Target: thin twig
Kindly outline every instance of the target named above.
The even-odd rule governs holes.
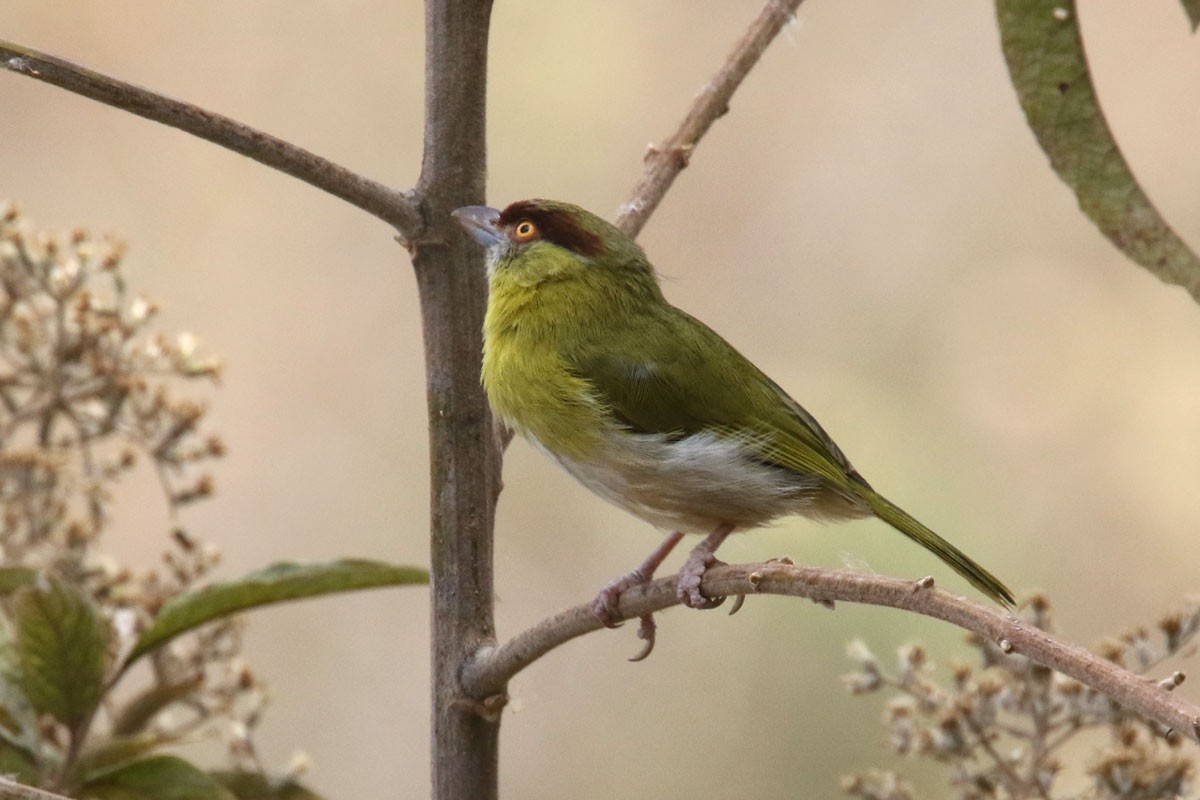
[[[63,795],[32,787],[20,784],[6,777],[0,777],[0,800],[72,800]]]
[[[735,46],[718,72],[698,93],[692,106],[675,132],[664,143],[650,146],[645,158],[645,169],[616,220],[617,227],[630,236],[635,238],[659,204],[677,176],[689,163],[692,151],[714,122],[728,111],[731,98],[746,76],[759,60],[771,42],[784,26],[794,19],[795,11],[803,0],[767,0],[765,6]]]
[[[842,601],[892,607],[936,618],[973,632],[996,644],[1006,653],[1017,654],[1070,676],[1135,712],[1200,742],[1200,708],[1131,672],[1008,614],[935,588],[917,588],[913,582],[876,575],[796,566],[775,562],[714,567],[705,573],[701,589],[708,597],[765,594],[805,597],[827,606]],[[556,646],[602,627],[587,603],[559,613],[498,646],[482,649],[464,671],[461,684],[471,697],[481,699],[504,691],[508,679]],[[626,591],[620,598],[619,611],[623,619],[633,619],[678,604],[674,575]]]
[[[188,103],[172,99],[147,89],[123,82],[72,63],[20,45],[0,40],[0,67],[35,79],[195,135],[290,175],[359,207],[395,227],[405,239],[415,239],[423,228],[420,210],[413,196],[368,179],[311,152],[229,118]]]
[[[986,753],[998,770],[1004,781],[1008,793],[1013,797],[1021,797],[1021,788],[1027,785],[1014,770],[1012,765],[996,749],[986,729],[977,722],[971,713],[967,713],[962,716],[966,725],[975,736]],[[1028,784],[1036,787],[1039,795],[1045,800],[1049,800],[1041,784],[1037,781],[1035,776]]]

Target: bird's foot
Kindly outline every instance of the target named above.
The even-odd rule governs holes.
[[[703,595],[700,588],[703,577],[709,566],[724,564],[715,558],[716,550],[732,531],[734,526],[727,524],[722,524],[692,550],[678,575],[677,595],[684,605],[694,609],[710,609],[721,605],[725,598],[710,598]]]
[[[593,614],[606,628],[618,628],[623,624],[624,620],[619,611],[619,601],[622,593],[630,587],[649,583],[650,576],[644,575],[638,569],[611,582],[601,589],[589,607]],[[628,660],[635,662],[642,660],[649,656],[655,645],[656,623],[651,613],[640,616],[638,636],[644,643],[638,654]]]
[[[726,563],[711,557],[706,561],[695,561],[690,557],[678,573],[677,595],[681,602],[690,608],[702,610],[716,608],[724,602],[725,597],[711,598],[704,595],[700,588],[704,573],[712,566],[721,566]]]
[[[683,534],[676,531],[670,535],[636,568],[629,573],[609,583],[600,590],[590,605],[591,612],[606,628],[618,628],[625,620],[619,609],[620,598],[625,591],[632,587],[649,583],[653,577],[653,573],[682,538]],[[639,661],[647,657],[653,649],[655,644],[656,624],[651,613],[640,616],[638,635],[644,642],[642,650],[630,660]]]
[[[644,573],[640,567],[627,574],[610,582],[600,590],[590,604],[590,609],[594,616],[606,627],[611,629],[620,627],[624,621],[619,609],[619,603],[622,594],[631,587],[648,583],[651,576]]]

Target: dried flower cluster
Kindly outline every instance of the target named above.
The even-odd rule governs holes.
[[[202,467],[225,450],[219,438],[200,432],[205,406],[172,394],[180,382],[218,379],[220,363],[199,353],[195,338],[188,334],[171,337],[149,330],[158,307],[145,297],[129,295],[122,271],[123,244],[77,230],[65,235],[33,231],[14,206],[0,203],[0,569],[8,576],[34,571],[67,587],[91,608],[108,656],[97,661],[110,673],[163,606],[208,578],[220,554],[176,527],[168,540],[160,568],[137,574],[98,553],[97,538],[106,530],[114,482],[142,463],[157,471],[166,496],[164,523],[174,524],[178,506],[211,495],[214,485]],[[115,692],[110,674],[96,715],[68,722],[33,712],[11,670],[0,672],[0,770],[46,786],[60,786],[80,761],[104,752],[130,758],[208,731],[224,734],[237,767],[257,766],[250,735],[264,705],[265,691],[240,658],[240,622],[229,617],[177,638],[149,655],[150,673],[138,689],[125,680]],[[21,622],[13,600],[0,620],[0,667],[8,668],[20,649]],[[18,596],[15,584],[2,590]]]
[[[243,617],[226,617],[177,638],[149,655],[153,680],[134,696],[106,704],[113,734],[125,735],[135,731],[148,731],[158,746],[191,740],[201,733],[217,735],[224,741],[233,764],[240,769],[261,770],[251,737],[259,722],[267,700],[266,688],[241,658]],[[119,636],[118,650],[126,653],[164,604],[204,584],[221,558],[215,547],[193,541],[181,528],[173,530],[171,546],[163,553],[163,567],[139,575],[123,569],[104,573],[112,579],[106,588]]]
[[[1098,800],[1151,800],[1193,796],[1198,765],[1194,754],[1182,738],[1123,709],[1089,687],[1020,656],[1002,653],[996,645],[972,634],[967,640],[980,656],[980,666],[952,663],[948,680],[938,681],[921,645],[901,646],[895,672],[888,672],[864,642],[856,640],[847,649],[856,670],[842,679],[853,694],[893,691],[883,713],[888,747],[897,754],[933,760],[950,768],[950,782],[961,800],[1087,798]],[[1113,661],[1143,674],[1182,650],[1200,629],[1200,603],[1160,619],[1155,633],[1141,627],[1105,642],[1098,652]],[[907,782],[891,771],[873,770],[843,778],[844,793],[867,800],[911,800],[918,796]],[[1035,596],[1026,605],[1029,622],[1042,630],[1051,631],[1050,605],[1045,597]],[[1161,683],[1168,689],[1182,682],[1183,674],[1177,671]],[[1067,767],[1082,759],[1082,770]]]
[[[196,402],[172,397],[167,389],[169,379],[217,379],[220,363],[197,352],[196,339],[188,333],[172,338],[147,331],[158,307],[143,296],[128,297],[120,263],[125,248],[119,241],[97,240],[81,229],[65,235],[32,231],[12,204],[0,208],[0,499],[3,503],[0,552],[6,562],[43,558],[62,560],[75,558],[104,527],[111,483],[145,456],[159,473],[172,506],[211,494],[212,482],[209,476],[188,477],[184,467],[222,454],[224,445],[215,437],[202,437],[196,432],[205,408]]]

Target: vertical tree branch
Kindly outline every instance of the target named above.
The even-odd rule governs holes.
[[[489,409],[479,381],[482,321],[486,299],[486,279],[479,254],[448,215],[456,207],[483,202],[485,173],[485,99],[488,31],[492,0],[426,0],[426,114],[423,162],[417,192],[425,222],[424,234],[409,240],[420,294],[425,350],[431,460],[432,686],[432,771],[434,800],[493,800],[497,795],[499,712],[465,698],[458,680],[462,665],[481,645],[494,642],[492,533],[501,459]]]

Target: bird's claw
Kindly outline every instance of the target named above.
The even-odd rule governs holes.
[[[633,571],[611,582],[600,590],[590,607],[591,611],[604,626],[611,628],[619,627],[623,619],[618,606],[622,593],[631,587],[649,583],[655,571],[683,537],[683,533],[676,531],[667,536],[651,554]],[[654,647],[656,627],[652,614],[641,615],[638,635],[645,643],[642,649],[631,661],[640,661],[649,656]]]
[[[639,582],[635,573],[631,573],[609,583],[600,590],[590,605],[590,609],[594,616],[606,627],[611,629],[620,628],[623,624],[624,620],[619,611],[619,603],[621,595],[625,590]]]
[[[625,623],[619,612],[619,601],[622,593],[632,586],[647,583],[648,579],[638,569],[629,574],[611,582],[600,590],[589,607],[593,614],[606,628],[619,628]],[[640,617],[638,636],[644,643],[642,649],[629,661],[636,662],[646,659],[655,647],[657,625],[652,614],[645,614]]]
[[[746,595],[740,594],[736,596],[733,606],[730,609],[727,615],[731,616],[737,613],[741,609],[744,604]]]
[[[630,662],[637,662],[643,660],[649,656],[654,649],[656,638],[656,630],[657,626],[652,614],[647,614],[640,617],[640,621],[638,633],[638,637],[645,642],[639,653],[629,659]]]
[[[725,602],[726,598],[722,597],[711,598],[706,596],[696,587],[695,589],[680,593],[679,597],[683,604],[693,609],[700,610],[709,610],[717,607],[721,605]]]

